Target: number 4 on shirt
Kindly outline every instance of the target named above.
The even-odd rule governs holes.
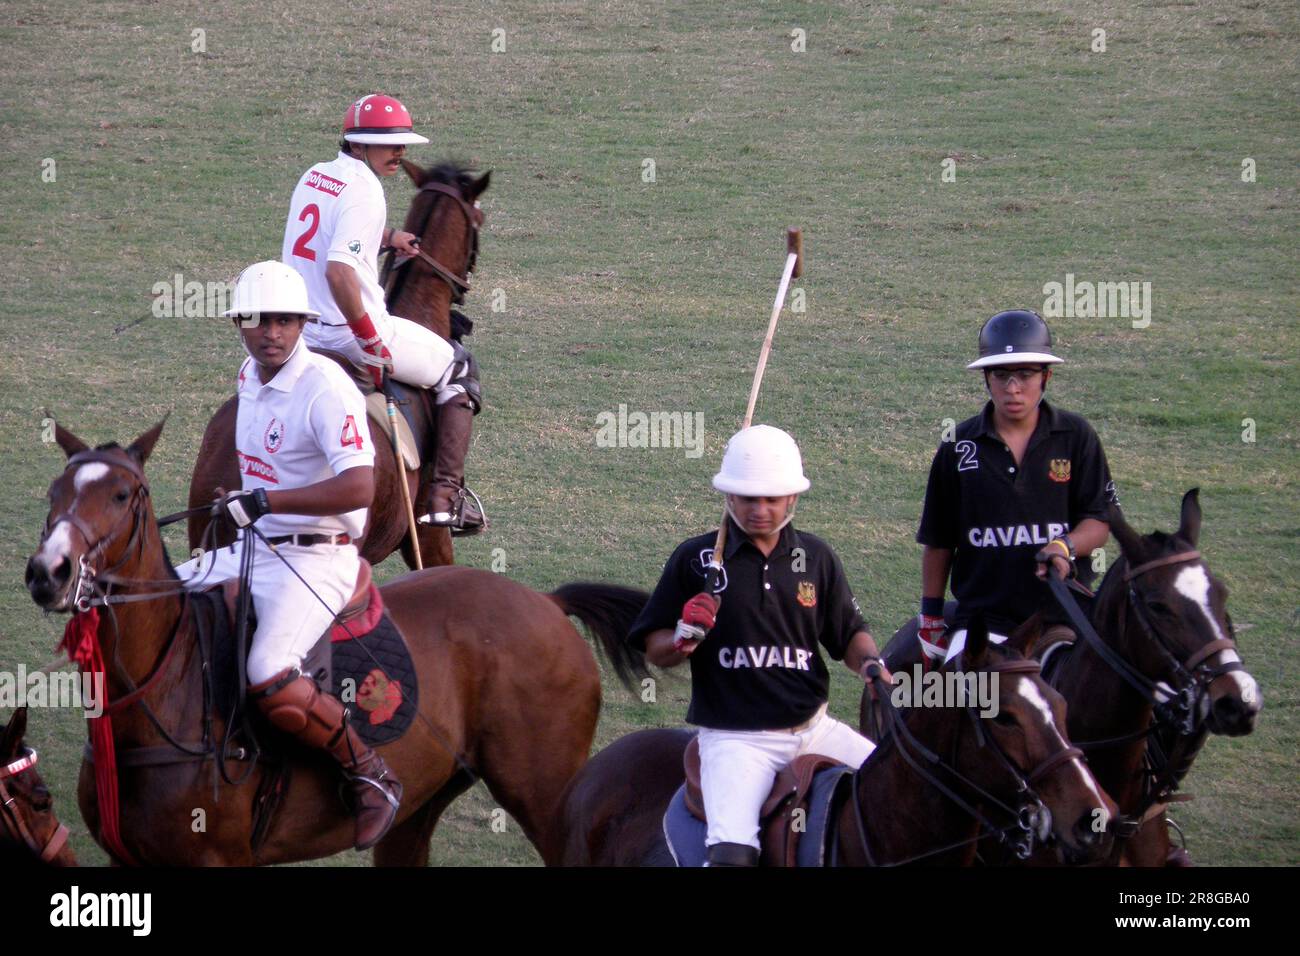
[[[344,448],[350,445],[355,447],[357,451],[363,450],[363,441],[358,431],[353,415],[348,415],[343,424],[341,432],[341,444]]]

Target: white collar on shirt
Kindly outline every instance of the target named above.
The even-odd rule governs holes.
[[[368,176],[382,191],[382,184],[377,176],[369,166],[363,161],[340,150],[339,155],[340,159],[356,167],[353,175],[361,175]]]
[[[271,380],[265,383],[261,382],[256,361],[250,357],[251,366],[249,372],[249,377],[256,387],[270,387],[285,392],[290,392],[307,369],[313,364],[310,352],[306,345],[305,336],[300,336],[296,347],[284,364],[279,368]]]

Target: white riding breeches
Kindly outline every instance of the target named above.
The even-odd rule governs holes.
[[[463,387],[448,385],[456,370],[453,345],[439,335],[419,324],[397,316],[386,315],[373,319],[377,332],[392,354],[393,367],[391,374],[396,380],[418,387],[435,389],[438,405],[463,392]],[[318,330],[308,343],[341,352],[357,365],[365,366],[364,355],[357,340],[347,326],[327,326]]]
[[[823,754],[858,769],[877,746],[845,724],[829,717],[824,703],[805,730],[739,731],[700,728],[701,785],[707,820],[706,846],[722,842],[743,844],[759,848],[759,814],[780,769],[799,756],[812,753]]]
[[[251,589],[257,624],[247,662],[247,679],[250,684],[263,683],[287,668],[300,668],[304,658],[353,595],[361,562],[355,545],[316,545],[307,547],[285,544],[276,546],[276,551],[292,565],[292,571],[260,540],[255,541]],[[187,589],[202,589],[239,577],[243,541],[208,553],[176,568]]]

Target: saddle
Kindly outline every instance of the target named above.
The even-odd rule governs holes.
[[[374,583],[371,564],[362,558],[352,597],[305,657],[301,673],[314,679],[321,688],[341,698],[361,738],[373,747],[396,741],[412,722],[418,703],[418,687],[414,664],[403,636],[387,612],[380,592]],[[236,659],[232,626],[225,628],[227,639],[215,641],[214,668],[220,676],[232,672]],[[229,713],[229,704],[241,685],[236,673],[232,679],[220,680],[217,694],[218,712]],[[234,623],[239,592],[239,581],[230,581],[220,586],[227,621]],[[255,622],[250,621],[249,634],[255,629]]]
[[[437,450],[436,406],[432,392],[428,389],[411,386],[390,378],[389,388],[400,414],[397,420],[397,442],[407,471],[421,470],[421,485],[426,484],[432,477],[432,466]],[[314,349],[320,354],[329,358],[345,370],[365,399],[369,418],[391,447],[393,443],[393,426],[387,415],[387,398],[383,393],[376,390],[368,368],[357,365],[341,353],[323,349]]]
[[[824,865],[827,827],[840,784],[853,772],[844,764],[823,755],[810,754],[799,757],[778,772],[771,791],[760,811],[761,865],[784,867]],[[677,793],[665,817],[665,832],[674,856],[680,864],[694,862],[695,852],[703,863],[706,818],[700,781],[701,764],[697,736],[688,743],[683,759],[686,781]],[[682,816],[692,817],[696,826],[683,825]]]

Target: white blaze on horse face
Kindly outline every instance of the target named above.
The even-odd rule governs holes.
[[[49,572],[70,556],[71,548],[70,534],[71,524],[62,518],[54,527],[46,538],[36,556],[36,560]]]
[[[1054,737],[1062,749],[1068,746],[1056,725],[1051,707],[1031,678],[1023,675],[1018,689],[1022,697],[1038,712],[1044,723],[1050,737]],[[1093,777],[1079,758],[1075,757],[1068,762],[1078,775],[1083,785],[1091,794],[1094,808],[1104,808],[1106,804]]]
[[[1197,604],[1204,614],[1210,625],[1216,639],[1224,639],[1225,636],[1219,624],[1215,619],[1209,604],[1210,583],[1204,567],[1197,565],[1187,567],[1180,571],[1174,582],[1176,590],[1185,597]]]
[[[108,464],[101,462],[93,462],[80,466],[75,476],[74,483],[75,491],[81,492],[87,485],[104,477],[109,473],[110,469]]]
[[[1225,639],[1223,631],[1212,612],[1209,601],[1210,582],[1204,566],[1194,565],[1183,569],[1175,580],[1175,587],[1180,594],[1197,604],[1209,622],[1216,639]],[[1257,684],[1251,675],[1244,671],[1233,671],[1228,676],[1238,685],[1242,702],[1249,706],[1257,705],[1259,697]],[[1217,655],[1222,663],[1241,662],[1239,657],[1233,650],[1223,650]]]

